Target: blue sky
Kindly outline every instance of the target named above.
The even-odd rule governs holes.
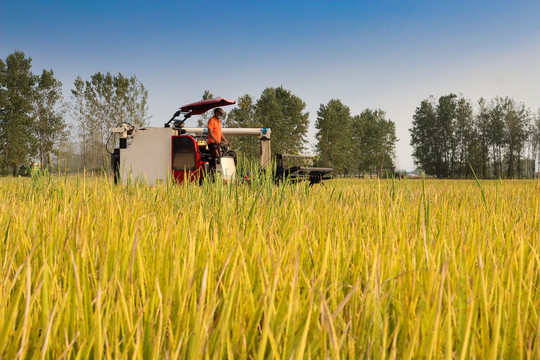
[[[23,1],[1,0],[0,5],[0,57],[4,58],[16,49],[33,58],[33,73],[40,73],[42,69],[52,69],[63,83],[66,100],[77,74],[86,79],[98,71],[136,75],[149,90],[149,109],[152,126],[161,126],[179,106],[198,100],[206,89],[219,96],[232,99],[248,94],[257,99],[266,87],[284,86],[305,101],[311,124],[308,140],[314,145],[316,113],[320,105],[337,98],[350,107],[353,114],[358,114],[367,108],[382,108],[396,124],[398,138],[397,159],[400,168],[413,169],[409,133],[415,108],[430,95],[439,96],[454,92],[475,101],[482,97],[509,96],[524,103],[536,112],[540,104],[540,1],[276,1]]]

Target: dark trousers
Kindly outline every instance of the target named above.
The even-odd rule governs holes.
[[[208,143],[208,147],[210,152],[211,158],[209,164],[210,170],[213,171],[215,170],[216,166],[216,159],[218,156],[218,145],[215,143]]]

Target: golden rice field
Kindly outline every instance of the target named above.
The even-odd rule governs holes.
[[[277,186],[258,178],[252,186],[215,184],[114,187],[109,178],[45,177],[37,179],[0,178],[0,359],[33,358],[60,359],[200,359],[307,359],[312,358],[433,359],[540,359],[540,246],[539,189],[537,181],[335,180],[310,188],[305,184]]]

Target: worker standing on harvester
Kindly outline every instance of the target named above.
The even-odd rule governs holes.
[[[211,170],[214,170],[216,166],[216,159],[218,156],[219,146],[222,141],[230,145],[230,142],[224,137],[222,133],[221,122],[221,118],[223,118],[225,113],[221,108],[216,108],[214,111],[214,115],[208,122],[207,129],[208,127],[208,145],[211,156],[210,167]]]

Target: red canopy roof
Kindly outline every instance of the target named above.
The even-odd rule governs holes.
[[[232,105],[237,102],[234,100],[228,100],[221,98],[214,98],[197,102],[182,106],[180,109],[183,112],[187,112],[191,110],[192,111],[191,115],[198,115],[203,113],[213,108],[224,106]]]

